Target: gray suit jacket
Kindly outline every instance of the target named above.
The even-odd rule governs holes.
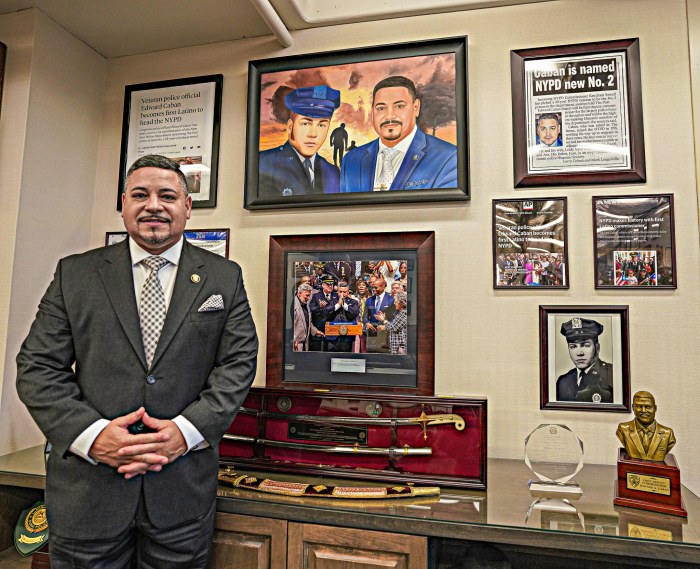
[[[128,242],[117,244],[61,259],[53,280],[40,303],[38,314],[18,355],[18,394],[53,447],[47,466],[46,502],[51,532],[69,538],[93,539],[113,537],[125,529],[133,518],[142,490],[151,521],[158,527],[168,527],[194,519],[207,511],[216,496],[219,441],[230,425],[254,378],[258,344],[239,265],[184,243],[171,301],[150,373],[147,369],[140,330]],[[155,418],[170,419],[182,414],[201,432],[211,447],[186,454],[158,473],[151,473],[128,480],[104,463],[95,466],[68,451],[76,437],[99,418],[112,419],[142,407]],[[198,308],[213,294],[223,296],[224,310],[198,313]]]

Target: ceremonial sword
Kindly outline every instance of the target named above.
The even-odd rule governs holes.
[[[402,447],[362,447],[358,445],[341,445],[337,446],[300,443],[237,435],[227,433],[222,437],[226,440],[238,442],[291,449],[332,453],[374,455],[411,456],[424,456],[433,454],[431,447],[413,448],[406,445]]]
[[[423,430],[424,440],[427,440],[427,434],[426,427],[432,425],[454,424],[455,428],[460,431],[465,428],[465,421],[460,415],[453,413],[427,415],[423,410],[418,417],[353,417],[329,416],[301,415],[278,413],[241,407],[238,412],[269,418],[312,423],[358,425],[420,425]]]

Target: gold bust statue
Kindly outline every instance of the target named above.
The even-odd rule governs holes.
[[[616,435],[622,443],[630,458],[662,462],[675,444],[676,440],[672,429],[662,425],[655,421],[655,416],[657,408],[653,395],[646,391],[640,391],[634,394],[633,401],[634,420],[618,424]]]

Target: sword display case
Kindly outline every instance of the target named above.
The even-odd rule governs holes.
[[[482,398],[464,398],[335,393],[284,389],[252,388],[239,412],[220,445],[221,463],[242,470],[249,469],[279,472],[319,475],[387,482],[418,483],[459,488],[486,489],[486,400]]]

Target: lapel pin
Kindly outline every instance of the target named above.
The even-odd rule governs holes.
[[[417,154],[413,156],[413,160],[416,161],[420,158],[419,157]]]
[[[196,283],[195,284],[199,283],[201,279],[199,275],[197,274],[192,274],[190,278],[192,283]]]

